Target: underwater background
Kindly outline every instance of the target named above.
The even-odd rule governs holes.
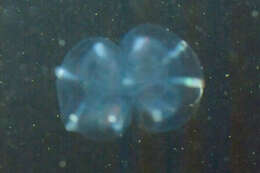
[[[42,0],[33,1],[23,0],[0,0],[0,173],[53,173],[86,173],[204,173],[255,173],[259,171],[260,165],[260,65],[260,0],[202,0],[198,1],[178,0],[69,0],[54,0],[50,1]],[[54,68],[61,63],[67,52],[83,38],[99,36],[106,37],[118,44],[122,36],[132,28],[144,23],[157,24],[167,28],[177,34],[187,42],[197,54],[203,67],[205,82],[205,90],[199,106],[192,119],[179,129],[165,133],[155,134],[149,134],[132,125],[122,139],[105,142],[90,141],[79,134],[66,131],[60,117],[55,81]]]

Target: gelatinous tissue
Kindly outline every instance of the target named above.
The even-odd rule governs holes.
[[[67,53],[62,64],[55,69],[56,80],[58,98],[61,114],[66,130],[77,132],[91,139],[98,140],[112,139],[118,137],[122,137],[125,131],[131,123],[137,123],[137,126],[151,133],[157,133],[177,129],[187,122],[191,116],[192,107],[199,103],[203,93],[204,83],[201,65],[197,56],[188,44],[176,35],[159,26],[147,24],[138,26],[127,33],[118,46],[108,39],[100,37],[88,38],[80,42]]]

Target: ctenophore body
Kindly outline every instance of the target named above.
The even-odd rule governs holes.
[[[57,91],[62,120],[63,120],[66,130],[77,132],[93,140],[107,140],[122,137],[125,131],[132,122],[136,123],[141,128],[151,133],[158,133],[177,129],[186,123],[190,118],[195,107],[199,102],[203,92],[204,84],[202,69],[198,57],[188,44],[176,35],[159,26],[147,24],[138,26],[127,33],[118,46],[111,41],[103,37],[89,38],[81,41],[67,53],[62,64],[55,69]]]

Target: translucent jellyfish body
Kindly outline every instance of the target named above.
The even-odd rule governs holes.
[[[202,69],[197,56],[187,43],[176,35],[158,26],[145,24],[138,26],[125,35],[119,46],[104,38],[91,38],[82,41],[69,51],[62,64],[55,69],[58,98],[62,117],[65,127],[69,131],[75,131],[91,139],[103,140],[121,137],[134,119],[138,126],[152,133],[162,132],[176,129],[185,124],[191,116],[192,105],[198,104],[203,92],[204,83]]]

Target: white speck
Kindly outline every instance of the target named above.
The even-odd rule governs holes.
[[[66,161],[64,160],[60,161],[59,162],[59,167],[63,168],[66,167]]]
[[[59,67],[58,66],[55,70],[55,74],[57,78],[62,78],[64,76],[65,72],[65,70],[63,68]]]
[[[59,39],[58,42],[59,46],[64,47],[66,45],[66,41],[62,39]]]
[[[230,74],[225,74],[226,79],[227,78],[230,77]]]
[[[96,43],[93,48],[96,53],[99,57],[100,58],[106,58],[106,51],[105,47],[103,43]]]
[[[67,70],[62,67],[56,67],[55,70],[55,74],[58,79],[63,79],[76,80],[77,78],[71,73]]]
[[[112,114],[108,115],[107,119],[108,123],[112,123],[110,124],[114,131],[116,132],[120,132],[123,127],[123,124],[121,120],[120,122],[120,118],[119,120],[116,115]]]
[[[111,165],[113,164],[109,163],[104,167],[108,168],[113,166]]]
[[[187,87],[194,88],[204,88],[204,80],[199,78],[187,77],[178,77],[180,78],[175,78],[171,81],[173,82],[171,83],[183,85]]]
[[[155,109],[153,110],[152,110],[151,114],[153,119],[155,122],[159,122],[162,121],[162,114],[161,110]]]
[[[130,78],[124,78],[122,82],[123,85],[126,86],[130,86],[134,84],[134,81]]]
[[[134,43],[133,50],[134,51],[138,51],[142,49],[143,48],[145,43],[147,39],[144,38],[144,37],[140,37],[136,39]]]
[[[78,123],[79,119],[77,115],[75,114],[70,114],[68,123],[67,123],[65,127],[67,131],[75,131],[78,127]]]
[[[117,120],[116,116],[112,114],[108,116],[108,122],[113,123],[115,123]]]
[[[71,114],[69,117],[69,118],[72,122],[77,123],[78,121],[78,116],[74,114]]]
[[[252,17],[256,18],[257,16],[258,18],[259,12],[257,10],[253,10],[251,13]]]

